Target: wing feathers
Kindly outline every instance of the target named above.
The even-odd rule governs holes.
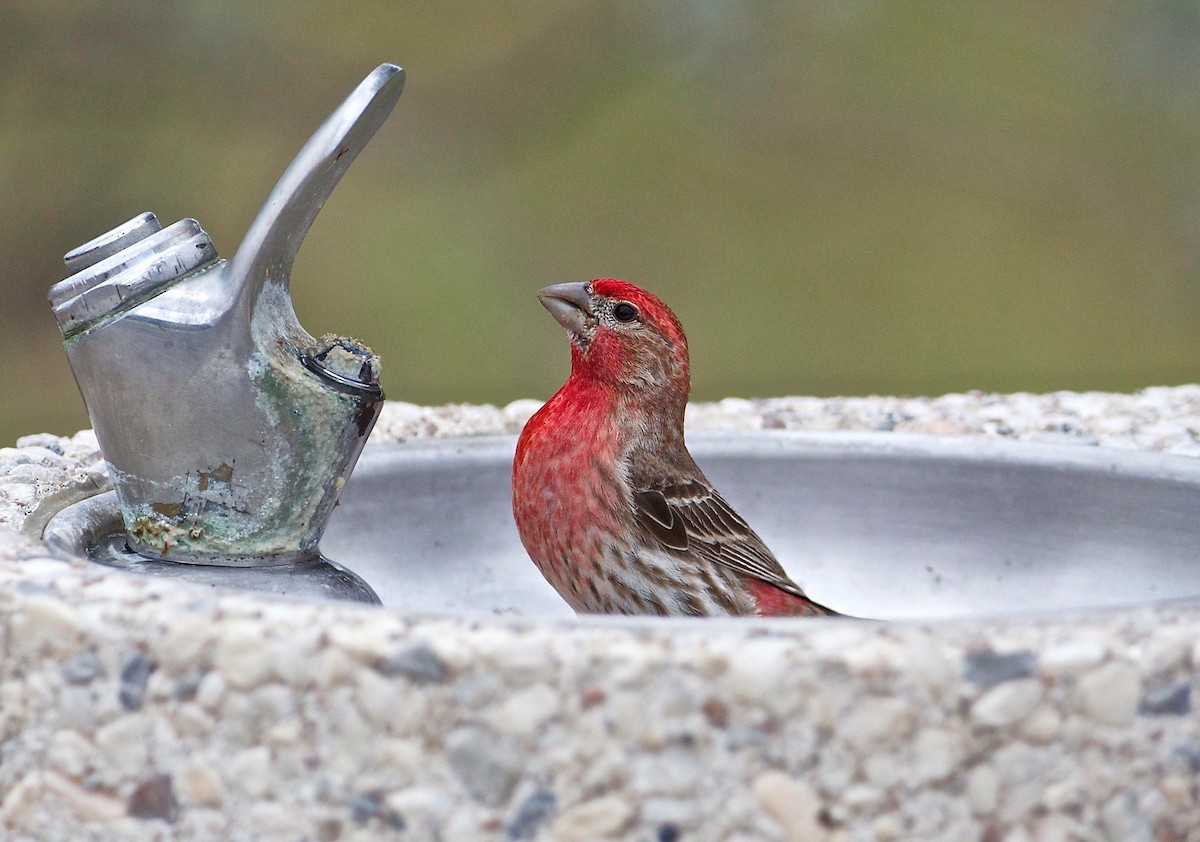
[[[662,493],[657,490],[649,489],[634,492],[634,499],[639,523],[667,548],[685,552],[689,548],[688,532],[683,520],[677,516]]]
[[[754,577],[794,595],[804,597],[803,592],[787,575],[770,551],[749,526],[707,482],[694,479],[658,481],[634,490],[633,499],[638,522],[647,533],[666,548],[678,552],[687,551],[698,558],[721,564],[741,574]]]

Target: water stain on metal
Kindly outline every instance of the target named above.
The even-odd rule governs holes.
[[[183,508],[183,502],[170,504],[161,502],[152,502],[151,507],[152,511],[165,517],[172,518],[177,518]]]
[[[222,465],[211,471],[200,471],[199,476],[198,489],[201,491],[207,491],[210,481],[222,482],[229,485],[232,481],[234,468],[230,465],[224,462]]]

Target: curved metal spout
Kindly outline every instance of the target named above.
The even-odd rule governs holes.
[[[361,82],[305,144],[278,181],[250,227],[229,266],[230,275],[240,286],[239,297],[252,312],[266,283],[275,283],[287,288],[293,263],[300,246],[319,211],[352,162],[386,119],[403,91],[405,75],[403,69],[393,64],[382,64]]]
[[[288,289],[291,268],[300,245],[322,205],[354,159],[390,113],[403,89],[403,70],[386,63],[370,74],[315,132],[279,180],[231,261],[220,260],[207,233],[191,218],[165,228],[148,212],[67,254],[65,260],[75,274],[49,290],[74,373],[114,480],[131,548],[144,555],[173,561],[234,566],[275,564],[313,557],[329,516],[383,403],[377,355],[357,340],[332,334],[315,340],[297,323]]]

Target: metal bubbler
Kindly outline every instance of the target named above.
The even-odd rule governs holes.
[[[306,591],[377,603],[379,598],[358,576],[320,557],[318,545],[339,494],[353,468],[382,407],[379,358],[367,345],[337,334],[314,339],[298,323],[289,293],[290,274],[299,246],[330,193],[393,108],[403,89],[404,70],[386,63],[371,73],[309,139],[275,186],[232,259],[220,259],[208,234],[190,217],[163,228],[153,213],[145,213],[68,253],[64,261],[73,274],[48,293],[71,366],[114,483],[130,553],[115,552],[108,562],[144,571],[271,590]]]

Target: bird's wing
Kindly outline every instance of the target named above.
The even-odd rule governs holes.
[[[633,500],[638,525],[648,538],[675,552],[723,565],[743,575],[756,578],[793,595],[808,599],[800,587],[790,579],[774,556],[759,537],[702,475],[690,478],[646,480],[634,483]]]

